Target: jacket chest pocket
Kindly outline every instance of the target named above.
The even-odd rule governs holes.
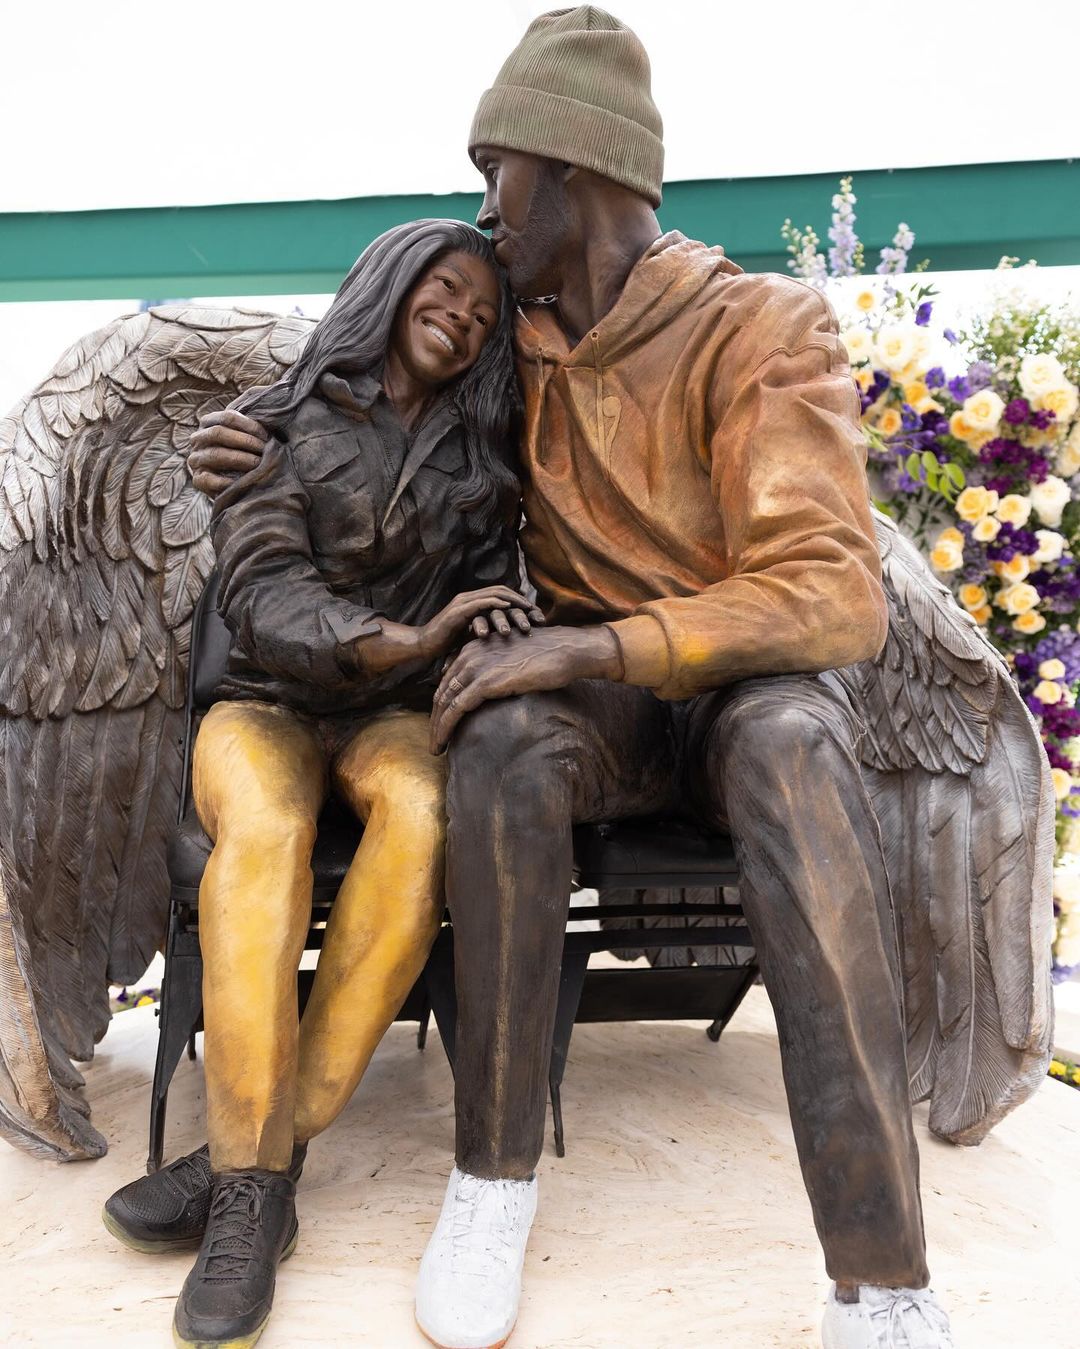
[[[457,508],[449,502],[450,491],[464,478],[466,464],[464,448],[456,438],[446,442],[435,450],[418,470],[410,487],[423,548],[428,555],[443,551],[453,542],[464,527],[464,520]]]
[[[310,501],[308,525],[314,553],[332,562],[344,563],[353,560],[365,564],[371,561],[378,548],[379,526],[377,506],[372,492],[357,470],[360,452],[355,442],[349,437],[335,438],[305,447],[310,451],[303,464],[304,485]]]

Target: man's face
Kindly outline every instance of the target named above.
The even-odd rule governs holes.
[[[567,196],[563,164],[520,152],[481,146],[475,152],[476,162],[485,179],[485,198],[476,221],[479,228],[491,230],[496,257],[507,270],[514,293],[523,299],[559,293],[563,262],[571,237],[572,213]]]

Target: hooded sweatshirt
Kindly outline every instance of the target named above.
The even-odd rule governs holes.
[[[657,240],[635,266],[615,307],[573,348],[548,304],[525,305],[517,327],[519,370],[527,399],[523,462],[525,526],[522,538],[529,572],[550,622],[608,623],[620,644],[627,682],[652,688],[661,698],[683,699],[749,676],[829,669],[875,655],[884,642],[887,619],[869,503],[858,399],[832,310],[815,289],[777,274],[747,275],[715,249],[670,232]]]

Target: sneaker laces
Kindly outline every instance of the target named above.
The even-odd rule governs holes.
[[[869,1307],[869,1321],[884,1349],[939,1349],[943,1342],[942,1336],[949,1336],[950,1330],[948,1318],[929,1292],[920,1290],[897,1289],[888,1291],[887,1297]],[[919,1318],[917,1323],[912,1318],[915,1314]]]
[[[450,1235],[451,1261],[456,1273],[478,1276],[490,1275],[492,1259],[508,1269],[518,1258],[517,1243],[508,1235],[517,1225],[520,1199],[515,1182],[487,1180],[464,1174],[455,1189]]]
[[[243,1278],[253,1254],[262,1204],[262,1195],[258,1186],[248,1179],[242,1177],[222,1181],[212,1201],[207,1234],[209,1238],[203,1276],[208,1281],[231,1282]]]
[[[176,1185],[186,1199],[190,1200],[206,1189],[211,1180],[211,1172],[208,1151],[204,1148],[180,1158],[169,1167],[169,1177]]]

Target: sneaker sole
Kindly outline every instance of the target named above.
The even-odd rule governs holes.
[[[175,1349],[252,1349],[263,1333],[269,1322],[272,1312],[268,1312],[266,1316],[256,1329],[245,1335],[224,1340],[216,1339],[187,1339],[181,1336],[177,1329],[174,1321],[172,1328],[172,1336]],[[287,1260],[294,1252],[298,1243],[299,1228],[297,1223],[290,1239],[280,1257],[280,1262]]]
[[[438,1349],[455,1349],[455,1346],[447,1345],[433,1337],[423,1326],[416,1317],[414,1312],[414,1319],[418,1328],[428,1342]],[[514,1327],[513,1325],[507,1335],[498,1341],[486,1346],[477,1346],[477,1349],[503,1349],[513,1334]]]
[[[202,1234],[185,1238],[164,1238],[156,1240],[132,1236],[105,1208],[101,1214],[103,1224],[110,1234],[128,1248],[143,1254],[158,1254],[173,1251],[197,1249],[201,1243]]]

